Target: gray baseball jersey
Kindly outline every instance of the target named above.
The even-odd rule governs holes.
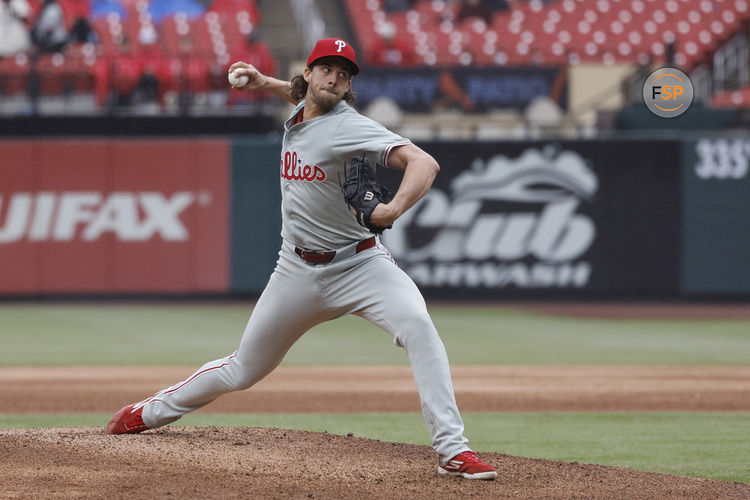
[[[295,124],[297,113],[305,106],[302,100],[286,122],[281,155],[282,237],[296,246],[312,250],[327,250],[339,248],[354,241],[360,241],[373,235],[358,224],[344,199],[341,186],[345,177],[347,164],[354,157],[364,154],[375,164],[387,165],[388,155],[395,146],[407,144],[411,141],[388,130],[378,123],[360,114],[342,100],[330,112],[314,119]]]

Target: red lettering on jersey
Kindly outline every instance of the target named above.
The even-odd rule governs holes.
[[[280,171],[281,177],[290,180],[297,180],[309,182],[318,181],[324,181],[327,177],[324,171],[316,165],[312,166],[307,164],[303,165],[296,152],[285,151]]]

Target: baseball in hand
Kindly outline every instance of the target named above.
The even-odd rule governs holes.
[[[248,84],[250,78],[246,75],[239,75],[238,70],[236,69],[228,74],[228,80],[231,85],[235,87],[243,87]]]

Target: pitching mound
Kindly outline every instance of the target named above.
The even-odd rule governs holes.
[[[429,447],[377,441],[355,437],[277,429],[200,427],[196,428],[169,427],[137,435],[109,436],[100,428],[85,428],[12,430],[0,431],[0,475],[3,479],[0,496],[8,498],[20,497],[177,498],[216,498],[223,497],[270,498],[434,498],[495,497],[530,498],[546,497],[625,498],[750,498],[750,485],[635,471],[611,467],[522,458],[486,453],[481,456],[500,470],[500,477],[494,481],[473,481],[437,476],[436,456]]]

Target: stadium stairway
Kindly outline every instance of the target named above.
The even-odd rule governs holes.
[[[274,1],[259,2],[263,22],[258,28],[262,39],[268,44],[280,66],[280,77],[285,78],[290,76],[289,71],[289,65],[306,60],[307,54],[304,47],[302,35],[298,32],[293,16],[289,0],[278,0]],[[343,4],[337,1],[318,1],[317,3],[326,24],[325,35],[341,37],[356,43],[352,33],[343,14]]]
[[[289,63],[306,58],[302,37],[298,32],[292,14],[289,0],[261,1],[259,5],[263,21],[258,29],[261,37],[268,45],[279,63],[280,77],[284,78],[288,77]]]
[[[326,29],[325,33],[327,37],[341,37],[355,45],[355,49],[358,50],[358,61],[364,59],[360,59],[362,54],[359,42],[354,37],[345,14],[346,11],[344,3],[338,0],[330,1],[319,1],[317,2],[321,11],[322,16],[326,23]]]

